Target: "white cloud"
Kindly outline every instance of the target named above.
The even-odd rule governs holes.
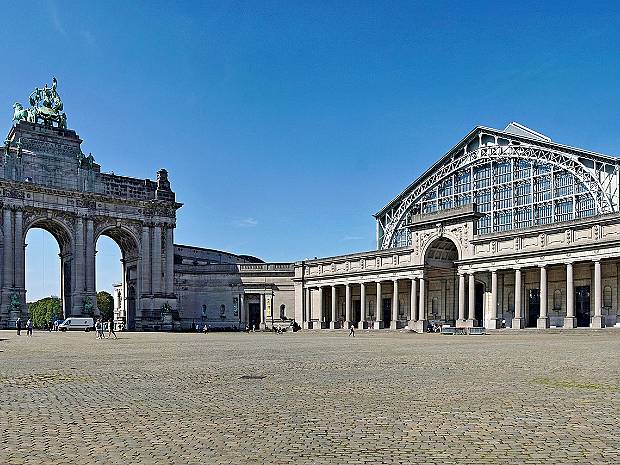
[[[254,218],[250,217],[246,217],[248,218],[238,218],[233,220],[233,224],[238,227],[254,227],[258,225],[258,220]]]
[[[53,26],[56,31],[57,32],[64,36],[68,35],[67,34],[61,21],[60,18],[57,7],[54,1],[49,1],[50,13],[50,19]]]
[[[362,240],[363,238],[359,236],[355,236],[345,235],[342,239],[341,237],[341,241],[355,241]]]

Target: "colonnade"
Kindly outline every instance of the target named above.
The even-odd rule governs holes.
[[[410,329],[424,332],[428,315],[426,298],[428,282],[423,274],[412,278],[384,279],[323,285],[306,285],[304,289],[302,318],[305,328],[328,328],[335,329],[341,327],[348,328],[357,321],[352,308],[352,288],[359,285],[360,315],[358,328],[382,329],[384,325],[382,298],[389,295],[384,293],[386,284],[391,286],[391,311],[390,326],[393,330],[403,326],[405,322],[399,314],[399,289],[408,283],[410,287],[409,297],[410,301],[407,323]],[[494,329],[501,327],[502,317],[498,312],[499,308],[498,302],[499,296],[498,273],[514,272],[514,317],[511,323],[511,328],[520,329],[525,327],[524,281],[523,276],[524,270],[534,268],[530,267],[496,268],[458,271],[458,318],[455,323],[457,327],[483,326]],[[550,327],[550,321],[548,307],[548,268],[553,265],[541,264],[536,267],[539,271],[539,310],[536,322],[530,320],[530,324],[542,329]],[[591,322],[593,328],[604,327],[604,319],[602,315],[602,284],[601,259],[592,259],[593,267],[592,285],[593,289],[593,311]],[[564,327],[573,328],[577,326],[575,310],[574,261],[563,262],[566,270],[566,315],[564,319]],[[487,283],[486,292],[489,298],[484,306],[482,315],[476,315],[476,283],[481,274],[487,274]],[[376,288],[376,309],[372,317],[367,310],[368,289]],[[344,320],[337,314],[337,299],[344,294],[345,302]],[[331,294],[330,303],[325,302],[324,296],[327,291]],[[314,298],[315,308],[312,298],[315,292],[319,296]]]
[[[478,324],[482,326],[482,322],[476,322],[474,313],[475,309],[475,275],[473,271],[469,273],[459,273],[459,297],[458,310],[459,320],[456,325],[465,326]],[[594,312],[591,323],[593,328],[600,328],[604,326],[602,314],[602,283],[601,260],[597,258],[592,260],[594,271],[592,279],[592,285],[594,289]],[[540,304],[536,326],[541,329],[549,328],[548,297],[548,269],[550,265],[542,263],[539,267],[539,282]],[[564,319],[564,327],[573,328],[577,326],[575,313],[574,262],[568,261],[564,263],[566,271],[566,315]],[[514,317],[511,325],[513,329],[522,329],[525,325],[523,298],[523,279],[522,275],[524,268],[520,267],[514,267]],[[491,273],[491,300],[488,324],[490,328],[499,328],[501,322],[498,316],[498,295],[497,278],[498,272],[504,269],[495,268],[488,270],[480,271],[476,273]],[[468,314],[465,318],[465,278],[467,274],[469,284],[468,295]]]
[[[425,281],[423,277],[415,277],[406,279],[395,278],[383,280],[352,282],[322,286],[306,286],[304,290],[302,315],[303,323],[306,328],[326,328],[328,319],[330,329],[348,328],[357,321],[354,318],[352,304],[352,286],[359,286],[360,292],[360,318],[358,322],[358,328],[365,328],[382,329],[384,325],[382,301],[384,294],[384,284],[391,283],[392,293],[387,295],[391,297],[390,320],[390,328],[395,329],[405,325],[407,318],[401,320],[399,314],[399,295],[400,283],[410,282],[410,303],[408,317],[408,323],[410,327],[414,324],[424,325],[426,309],[425,298]],[[367,302],[368,290],[371,286],[375,286],[375,312],[372,316],[366,307]],[[344,291],[345,300],[345,313],[343,321],[338,319],[337,310],[337,296]],[[331,295],[330,304],[327,310],[330,318],[324,318],[323,311],[325,305],[324,296],[324,289],[329,289]],[[317,309],[312,304],[312,291],[318,294]]]

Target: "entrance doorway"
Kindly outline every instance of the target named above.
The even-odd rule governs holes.
[[[261,321],[260,314],[260,303],[248,303],[248,323],[251,329],[258,328]]]
[[[590,286],[577,286],[575,290],[576,315],[577,323],[578,327],[590,327]]]
[[[361,320],[361,302],[360,300],[356,300],[354,301],[353,302],[353,318],[352,318],[354,323],[359,323]]]
[[[384,298],[382,301],[382,318],[384,325],[384,327],[389,327],[391,322],[391,310],[392,299],[390,298]]]
[[[537,327],[537,320],[540,315],[540,289],[530,289],[528,295],[528,314],[527,327]]]
[[[475,283],[475,298],[474,313],[474,317],[480,327],[484,325],[484,284],[480,283]]]

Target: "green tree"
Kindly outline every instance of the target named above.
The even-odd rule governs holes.
[[[114,301],[113,296],[109,293],[105,291],[99,291],[96,296],[97,300],[97,306],[101,315],[101,316],[104,321],[108,320],[112,320],[114,317]]]
[[[27,304],[29,313],[35,327],[40,328],[44,327],[45,323],[52,321],[53,319],[62,317],[61,304],[60,298],[54,296],[50,296]]]

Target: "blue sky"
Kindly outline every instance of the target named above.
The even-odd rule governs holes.
[[[515,119],[561,142],[613,155],[620,154],[620,32],[620,2],[319,2],[278,2],[112,2],[23,1],[4,4],[0,45],[5,69],[0,75],[0,108],[5,108],[4,129],[10,129],[13,101],[25,101],[33,88],[57,77],[69,124],[84,139],[83,151],[92,152],[104,170],[130,176],[154,178],[157,168],[166,167],[183,208],[179,211],[176,242],[256,255],[266,260],[285,261],[373,249],[375,230],[372,215],[478,124],[501,128]],[[57,246],[47,233],[33,230],[28,236],[28,299],[58,292]],[[107,288],[120,277],[119,250],[110,240],[98,243],[98,288]]]

